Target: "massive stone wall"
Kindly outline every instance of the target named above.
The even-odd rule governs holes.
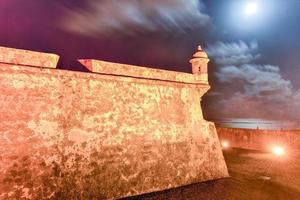
[[[220,147],[214,124],[203,119],[200,103],[200,98],[209,88],[207,81],[195,77],[196,75],[158,70],[153,71],[138,67],[97,61],[80,60],[95,73],[84,73],[46,68],[42,64],[38,67],[33,67],[28,61],[38,62],[30,57],[39,55],[29,51],[18,61],[20,51],[11,49],[2,50],[2,59],[9,55],[14,62],[9,65],[9,58],[5,61],[0,60],[0,199],[113,199],[172,188],[193,183],[222,178],[228,176],[227,170]],[[56,55],[44,54],[42,58],[48,60],[51,67],[57,63]],[[126,73],[121,67],[131,68],[131,72]],[[24,67],[22,58],[26,60]]]
[[[279,145],[285,147],[285,149],[290,150],[300,149],[300,130],[267,130],[249,129],[229,128],[217,127],[217,131],[220,138],[220,140],[227,141],[230,145],[232,147],[249,149],[258,150],[268,151],[275,145]]]

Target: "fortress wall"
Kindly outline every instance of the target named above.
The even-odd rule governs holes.
[[[134,70],[128,75],[122,72],[120,77],[116,71],[112,74],[98,72],[94,73],[85,73],[51,69],[44,66],[33,67],[14,64],[0,63],[0,195],[0,199],[17,199],[23,197],[30,199],[93,199],[113,199],[168,189],[193,183],[222,178],[228,176],[226,165],[223,158],[214,124],[203,119],[200,103],[201,96],[208,90],[209,86],[198,80],[187,79],[170,81],[162,76],[156,80],[146,75],[134,77]],[[157,73],[168,75],[168,71],[161,70]],[[13,58],[15,54],[13,50],[8,49]],[[130,66],[138,71],[143,68]],[[188,74],[173,72],[179,76]]]
[[[220,140],[227,141],[229,142],[231,147],[242,148],[248,149],[269,151],[272,146],[276,145],[280,145],[284,146],[287,150],[291,150],[300,149],[300,131],[284,130],[263,130],[249,129],[229,128],[225,128],[217,127],[217,130]]]

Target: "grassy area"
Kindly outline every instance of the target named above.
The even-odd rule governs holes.
[[[126,199],[129,200],[139,199],[150,200],[161,200],[165,199],[178,200],[199,200],[203,199],[208,200],[300,200],[300,152],[287,152],[287,154],[281,157],[276,156],[266,152],[253,151],[238,149],[230,149],[223,152],[229,171],[231,178],[197,184],[161,192],[149,194],[137,197]]]

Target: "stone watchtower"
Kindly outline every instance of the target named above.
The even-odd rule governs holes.
[[[204,51],[203,50],[201,46],[198,46],[198,50],[197,51],[193,56],[193,57],[190,61],[190,62],[192,65],[192,73],[197,76],[198,76],[197,79],[204,80],[202,81],[208,82],[208,71],[207,67],[209,60],[207,53]]]

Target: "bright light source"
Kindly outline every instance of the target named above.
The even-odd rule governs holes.
[[[229,148],[229,146],[230,146],[228,141],[222,141],[221,144],[222,148]]]
[[[283,156],[285,153],[285,151],[283,147],[279,146],[274,146],[272,149],[272,153],[277,156]]]
[[[248,15],[252,15],[257,13],[258,7],[257,3],[253,2],[248,2],[250,3],[246,4],[245,9],[245,14]]]

